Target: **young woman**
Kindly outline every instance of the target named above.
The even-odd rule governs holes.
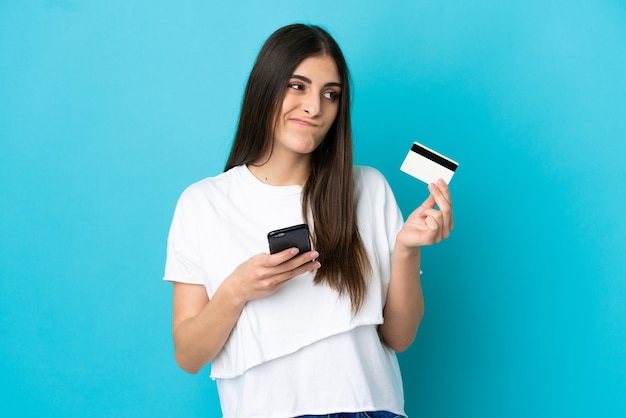
[[[278,30],[264,43],[247,83],[237,133],[224,173],[189,186],[179,199],[169,235],[165,280],[173,282],[173,334],[176,362],[187,372],[196,373],[211,361],[211,375],[217,382],[224,417],[292,417],[299,416],[396,417],[405,414],[401,377],[395,354],[413,343],[424,309],[420,278],[420,248],[447,239],[453,226],[450,192],[444,181],[429,185],[430,197],[404,221],[388,184],[379,172],[369,167],[353,167],[350,114],[350,86],[347,66],[339,47],[328,33],[317,26],[291,25]],[[267,232],[302,223],[310,225],[313,250],[299,255],[296,248],[268,254]]]

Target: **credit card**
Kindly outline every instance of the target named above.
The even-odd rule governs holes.
[[[411,149],[408,153],[401,167],[402,171],[428,184],[435,183],[440,178],[449,184],[458,166],[458,163],[428,148],[421,144],[414,142]]]

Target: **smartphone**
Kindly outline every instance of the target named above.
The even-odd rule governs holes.
[[[299,249],[299,254],[306,252],[311,251],[311,245],[308,224],[300,224],[269,232],[267,236],[271,255],[272,254],[282,251],[286,249],[295,247]]]

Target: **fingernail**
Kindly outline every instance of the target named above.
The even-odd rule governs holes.
[[[314,259],[318,258],[319,257],[319,253],[317,251],[313,251],[311,254],[311,258]]]

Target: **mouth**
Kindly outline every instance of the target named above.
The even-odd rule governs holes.
[[[300,126],[311,127],[316,127],[317,125],[309,121],[303,119],[297,118],[292,118],[291,121]]]

